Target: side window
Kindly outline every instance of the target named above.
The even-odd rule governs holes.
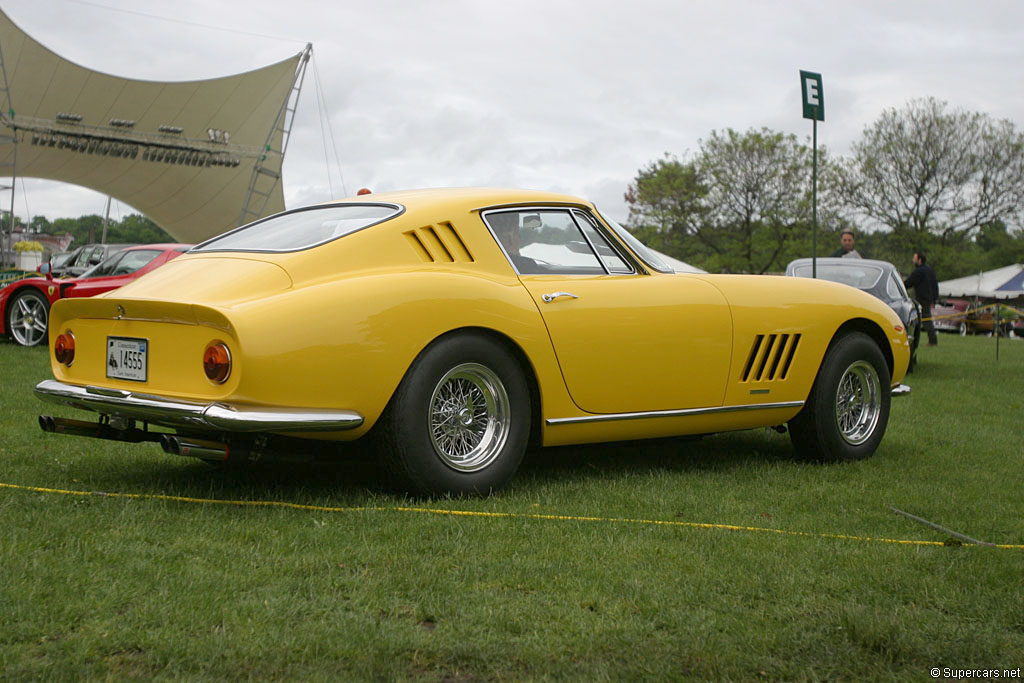
[[[497,211],[486,214],[484,218],[508,257],[520,274],[605,274],[606,271],[568,210],[556,209]]]
[[[891,274],[887,282],[887,294],[892,299],[908,298],[902,283],[895,274]]]
[[[631,266],[624,261],[622,257],[597,229],[589,216],[579,211],[574,211],[573,214],[578,224],[594,248],[610,274],[630,274],[634,271]]]
[[[90,264],[90,258],[96,248],[83,248],[76,258],[74,262],[68,265],[76,267],[88,267]]]
[[[135,250],[124,252],[124,257],[119,260],[113,270],[111,275],[123,275],[132,273],[142,268],[147,265],[161,253],[159,250]]]
[[[125,252],[117,252],[100,264],[93,267],[85,273],[90,277],[103,277],[113,275],[119,261],[124,257]]]

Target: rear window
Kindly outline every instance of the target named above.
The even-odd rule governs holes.
[[[387,220],[402,213],[402,206],[387,204],[345,204],[341,205],[310,207],[280,214],[241,227],[207,241],[194,248],[192,252],[227,251],[280,252],[298,251],[320,245]]]
[[[849,285],[864,290],[871,290],[879,281],[883,274],[883,269],[877,266],[857,263],[855,259],[847,259],[850,263],[828,265],[824,264],[817,264],[817,278]],[[812,277],[812,267],[810,263],[797,265],[792,271],[795,276],[808,278]]]

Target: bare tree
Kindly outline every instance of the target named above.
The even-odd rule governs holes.
[[[853,145],[853,157],[844,164],[839,174],[842,194],[848,206],[865,217],[889,227],[897,234],[915,240],[930,234],[939,237],[944,244],[956,237],[967,238],[983,225],[998,220],[1010,221],[1020,218],[1024,196],[1024,140],[1009,121],[995,121],[983,114],[950,109],[944,101],[929,98],[910,101],[902,110],[889,109],[871,126],[864,130],[862,138]]]
[[[703,142],[697,164],[708,187],[707,204],[721,244],[735,262],[723,265],[748,272],[766,272],[784,267],[783,251],[807,232],[810,221],[811,150],[798,142],[795,136],[764,129],[741,134],[729,129],[722,133],[714,132]]]

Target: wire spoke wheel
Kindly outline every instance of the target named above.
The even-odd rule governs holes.
[[[877,372],[872,364],[865,361],[857,361],[850,365],[843,374],[838,386],[835,401],[835,416],[841,437],[850,445],[858,445],[865,442],[873,434],[878,423],[882,404],[881,392],[882,390]]]
[[[453,368],[443,375],[434,389],[429,404],[429,425],[431,442],[436,453],[446,465],[458,471],[473,472],[486,467],[500,454],[507,438],[511,422],[510,403],[505,388],[497,374],[487,367],[477,363],[464,363]]]

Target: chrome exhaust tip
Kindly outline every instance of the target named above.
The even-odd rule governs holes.
[[[163,434],[160,438],[160,444],[165,453],[175,455],[198,458],[204,460],[226,461],[230,453],[230,446],[224,443],[191,438],[187,438],[169,434]]]

